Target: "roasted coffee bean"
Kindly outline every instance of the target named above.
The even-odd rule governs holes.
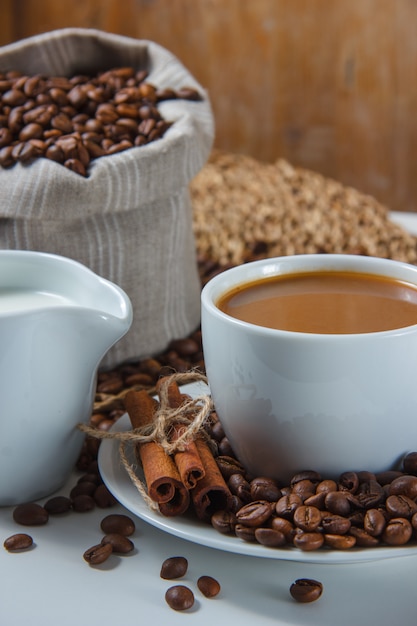
[[[212,598],[216,596],[220,593],[221,589],[221,585],[216,579],[212,577],[207,575],[203,575],[198,578],[197,583],[198,588],[203,595],[207,598]]]
[[[251,498],[254,500],[265,500],[271,502],[276,502],[282,495],[277,482],[271,478],[263,477],[259,477],[254,479],[250,482],[250,488]]]
[[[336,481],[335,481],[331,479],[324,479],[317,484],[316,489],[316,493],[327,493],[333,491],[337,491],[338,487]]]
[[[298,602],[305,603],[316,601],[322,595],[323,589],[323,584],[317,580],[304,578],[306,579],[297,579],[290,587],[290,593],[293,598]]]
[[[356,538],[352,535],[348,535],[328,534],[326,533],[323,535],[324,539],[324,544],[329,547],[335,549],[341,550],[345,550],[350,549],[354,547],[356,543]]]
[[[377,507],[380,503],[384,501],[385,497],[385,492],[383,488],[379,482],[371,479],[370,481],[361,483],[356,493],[355,492],[355,497],[360,506],[367,509]]]
[[[94,501],[99,508],[109,508],[114,506],[117,504],[117,500],[104,484],[100,484],[102,485],[97,486],[93,494]]]
[[[216,456],[216,462],[222,474],[226,481],[229,479],[232,474],[241,473],[239,474],[245,475],[246,471],[243,465],[236,459],[232,457],[226,456]]]
[[[234,532],[237,537],[247,542],[256,542],[255,531],[256,533],[256,528],[247,526],[237,523],[234,528]]]
[[[401,517],[409,519],[417,512],[417,503],[413,500],[405,495],[400,494],[398,495],[392,495],[388,496],[385,502],[385,506],[388,513],[391,517]]]
[[[361,528],[355,527],[351,527],[350,533],[356,540],[356,546],[361,547],[369,548],[374,547],[380,545],[380,541],[378,537],[373,536],[365,530]]]
[[[234,529],[237,522],[235,514],[231,511],[227,510],[219,510],[214,513],[211,518],[211,523],[213,527],[219,532],[223,534],[230,534],[234,532]]]
[[[346,490],[354,494],[358,488],[359,484],[359,480],[358,476],[355,472],[349,471],[350,472],[345,472],[340,475],[339,480],[339,488],[342,490]]]
[[[134,545],[132,541],[127,537],[123,535],[115,533],[111,533],[104,536],[102,539],[101,543],[104,544],[110,543],[112,547],[114,553],[123,554],[127,554],[133,551]]]
[[[389,491],[389,495],[403,495],[408,497],[414,500],[417,498],[417,476],[407,475],[403,475],[394,479],[390,484]]]
[[[31,536],[27,534],[23,533],[16,533],[6,539],[3,544],[5,549],[10,552],[14,552],[26,550],[33,546],[33,540]]]
[[[237,474],[232,474],[227,482],[229,488],[232,494],[236,495],[242,502],[247,503],[252,500],[251,492],[251,488],[249,483],[242,474],[236,473]]]
[[[69,496],[72,499],[80,495],[93,495],[97,487],[96,483],[88,481],[82,481],[81,483],[77,483],[70,491]]]
[[[110,514],[101,520],[100,527],[102,531],[106,534],[116,533],[117,534],[121,534],[128,537],[132,535],[135,531],[135,524],[133,520],[129,517],[125,515],[121,514]]]
[[[85,561],[91,565],[97,565],[101,564],[107,560],[113,551],[112,545],[109,543],[104,544],[100,544],[93,546],[84,552],[83,557]]]
[[[219,455],[221,455],[230,456],[234,454],[234,452],[230,442],[227,437],[223,437],[219,443],[218,444],[218,451]]]
[[[407,543],[410,539],[412,535],[413,529],[410,521],[404,518],[394,518],[389,521],[382,534],[382,540],[386,543],[390,545],[403,545]]]
[[[165,559],[162,564],[160,572],[160,577],[164,579],[175,579],[183,577],[186,573],[188,569],[188,561],[185,557],[181,556],[176,556]]]
[[[287,519],[280,517],[273,517],[271,521],[271,528],[282,532],[285,538],[287,543],[292,543],[294,534],[294,525]]]
[[[286,538],[283,532],[279,530],[272,528],[265,528],[261,527],[255,529],[255,538],[257,542],[265,546],[270,547],[280,547],[286,544]]]
[[[394,470],[385,470],[387,471],[380,472],[375,475],[375,478],[379,484],[383,486],[389,484],[395,479],[402,476],[404,474],[400,471]]]
[[[322,521],[322,516],[320,512],[316,507],[301,505],[295,510],[293,518],[294,524],[299,528],[304,531],[308,532],[312,532],[318,529]]]
[[[300,481],[308,480],[312,482],[316,485],[322,481],[321,475],[317,472],[313,470],[307,470],[298,473],[293,476],[290,481],[290,486],[293,487]]]
[[[318,532],[305,532],[301,531],[298,533],[294,534],[293,541],[294,545],[298,548],[303,551],[312,551],[321,548],[324,542],[324,539],[322,534]]]
[[[281,517],[292,520],[294,513],[298,507],[302,505],[303,502],[300,496],[293,494],[283,496],[276,502],[275,509],[276,514]]]
[[[333,514],[326,512],[322,517],[321,522],[321,526],[323,529],[324,533],[330,534],[343,535],[349,532],[351,528],[351,521],[347,518],[343,517],[339,515]]]
[[[320,492],[312,495],[308,497],[304,500],[304,504],[307,506],[313,506],[321,510],[323,510],[325,506],[325,501],[326,493],[324,492]]]
[[[376,480],[376,475],[372,472],[365,470],[357,472],[359,483],[368,482],[372,480]]]
[[[49,512],[43,507],[36,503],[19,504],[13,511],[13,518],[15,522],[21,525],[32,526],[43,525],[47,523],[49,518]]]
[[[72,500],[72,507],[75,512],[81,513],[85,513],[90,511],[95,508],[95,502],[92,496],[85,494],[81,494],[75,496]]]
[[[307,499],[316,494],[316,485],[309,479],[305,479],[297,482],[292,486],[292,493],[300,497],[303,502]]]
[[[179,611],[187,610],[191,608],[194,604],[194,600],[195,600],[193,592],[187,587],[183,585],[176,585],[167,589],[165,596],[166,601],[169,606],[173,609]]]
[[[417,476],[417,452],[410,452],[404,457],[403,462],[403,469],[405,473]]]
[[[61,514],[66,513],[72,509],[72,503],[71,499],[65,496],[54,496],[45,502],[44,507],[47,512],[51,515],[57,515]]]
[[[337,491],[335,492],[330,492],[326,494],[325,502],[325,506],[328,511],[337,515],[346,516],[351,512],[351,503],[350,496],[349,492],[343,491]]]
[[[257,527],[261,526],[271,517],[272,511],[271,503],[261,500],[251,502],[243,506],[236,514],[237,523],[252,527]]]

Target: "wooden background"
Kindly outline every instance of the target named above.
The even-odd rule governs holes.
[[[294,164],[315,170],[373,195],[394,210],[417,211],[417,0],[0,0],[0,46],[37,33],[69,26],[90,27],[157,42],[178,56],[210,94],[216,121],[216,147],[247,154],[267,162],[283,157]]]

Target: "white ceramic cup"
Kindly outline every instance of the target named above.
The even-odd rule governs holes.
[[[252,474],[275,477],[285,481],[298,471],[317,470],[323,477],[336,478],[341,472],[367,470],[375,472],[398,467],[405,453],[417,449],[417,325],[390,331],[348,335],[312,334],[275,330],[240,321],[220,311],[216,305],[219,297],[237,285],[270,276],[316,270],[353,271],[382,275],[407,281],[417,286],[417,267],[391,260],[351,255],[300,255],[258,261],[242,265],[223,272],[209,281],[202,291],[202,333],[206,371],[215,407],[236,455]]]

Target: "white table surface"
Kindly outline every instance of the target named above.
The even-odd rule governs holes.
[[[0,548],[0,626],[97,626],[150,624],[211,626],[216,623],[240,626],[293,625],[347,626],[367,624],[413,626],[417,623],[417,556],[376,561],[333,565],[295,562],[239,555],[201,546],[166,533],[139,519],[119,505],[110,509],[97,509],[88,513],[73,513],[51,517],[47,525],[39,527],[19,527],[12,519],[13,506],[0,508],[0,541],[17,532],[28,532],[34,539],[36,546],[28,551],[12,554]],[[101,567],[91,568],[83,559],[84,550],[101,541],[100,521],[104,516],[117,512],[126,513],[136,521],[136,532],[131,538],[135,545],[134,553],[127,556],[112,555]],[[297,604],[289,595],[290,583],[301,577],[316,578],[324,584],[323,596],[313,604]],[[177,582],[189,586],[195,593],[196,600],[193,610],[175,613],[164,601],[165,590]],[[166,581],[159,577],[162,560],[175,555],[186,556],[190,564],[186,576],[178,581]],[[223,587],[220,595],[213,599],[203,598],[197,588],[197,578],[205,574],[216,577]],[[395,214],[393,218],[417,234],[417,215]],[[79,476],[75,472],[60,493],[67,495]]]

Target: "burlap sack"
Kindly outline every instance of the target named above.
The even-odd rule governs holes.
[[[171,53],[154,43],[88,29],[64,29],[37,36],[0,48],[0,72],[12,69],[29,75],[38,73],[50,76],[90,73],[122,66],[149,69],[147,81],[160,88],[189,86],[198,88],[204,100],[196,102],[181,100],[164,101],[159,106],[164,119],[174,122],[162,138],[147,145],[97,159],[91,163],[89,176],[85,178],[50,160],[38,159],[29,165],[17,164],[8,169],[0,168],[0,248],[40,250],[64,255],[80,261],[102,276],[120,285],[128,294],[133,304],[134,318],[131,330],[107,355],[102,365],[110,367],[123,361],[157,353],[165,348],[171,339],[185,336],[198,326],[200,317],[200,286],[197,269],[188,183],[205,163],[210,152],[214,133],[213,117],[207,94],[186,69]]]

